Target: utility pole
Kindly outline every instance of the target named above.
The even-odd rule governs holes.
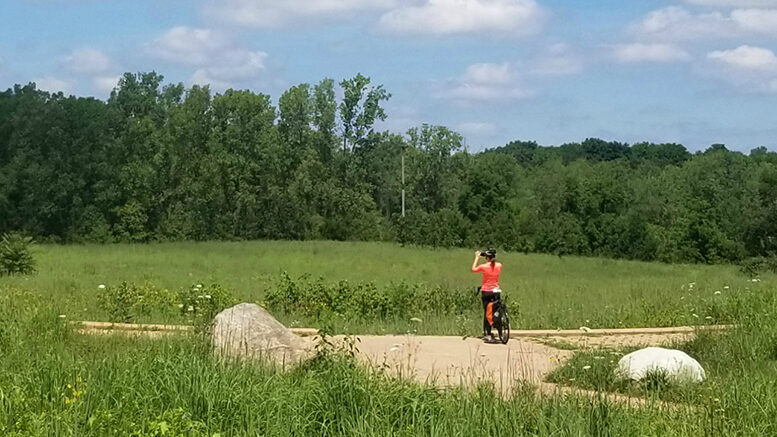
[[[403,145],[402,147],[401,162],[401,174],[402,196],[402,214],[403,219],[405,216],[405,171],[404,167],[405,157],[405,151],[407,146]]]

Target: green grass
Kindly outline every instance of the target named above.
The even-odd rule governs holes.
[[[497,435],[628,436],[777,435],[777,295],[771,275],[753,283],[731,266],[676,266],[620,261],[513,254],[504,254],[503,288],[522,309],[518,319],[522,327],[590,327],[732,322],[738,327],[726,332],[703,332],[695,341],[677,346],[701,361],[709,380],[700,386],[630,385],[614,381],[611,370],[617,360],[597,351],[579,354],[551,377],[562,383],[676,401],[688,408],[630,407],[600,398],[543,397],[526,385],[505,399],[491,386],[443,391],[407,380],[398,380],[358,365],[341,353],[330,354],[297,368],[282,370],[268,363],[227,362],[215,357],[202,337],[192,335],[155,340],[110,336],[87,337],[76,333],[65,321],[79,318],[104,319],[105,315],[96,305],[99,284],[117,285],[122,281],[151,284],[174,290],[213,281],[233,290],[241,300],[261,300],[283,271],[324,277],[326,281],[373,281],[381,287],[401,280],[456,287],[477,285],[477,277],[469,272],[470,250],[434,251],[383,244],[250,242],[91,246],[38,246],[38,275],[0,279],[0,436],[314,436],[355,435],[493,436]],[[280,315],[287,323],[335,325],[336,330],[362,332],[453,332],[479,329],[478,300],[473,301],[472,314],[442,316],[429,312],[420,324],[404,320],[319,320]],[[160,311],[149,319],[173,317],[170,312]]]
[[[118,285],[122,280],[176,290],[198,283],[217,283],[231,290],[243,301],[262,301],[267,290],[277,284],[284,270],[294,278],[306,274],[332,282],[343,280],[373,282],[380,287],[396,282],[439,284],[450,288],[477,287],[479,276],[469,272],[472,257],[471,250],[442,250],[402,247],[386,243],[323,242],[185,242],[141,245],[42,245],[35,248],[38,273],[30,277],[1,277],[0,285],[36,291],[47,297],[70,319],[106,320],[106,314],[97,307],[97,288],[99,284]],[[747,289],[761,289],[775,278],[764,275],[763,282],[753,283],[734,266],[671,265],[604,259],[499,253],[505,266],[501,281],[504,290],[519,311],[513,311],[514,328],[552,328],[662,326],[727,322],[731,320],[729,300]],[[337,330],[350,332],[404,332],[414,329],[424,333],[461,334],[461,325],[470,324],[477,331],[480,317],[477,299],[473,292],[473,314],[463,313],[456,317],[432,314],[417,314],[426,321],[419,326],[404,320],[333,320]],[[319,321],[294,314],[278,314],[284,322],[316,326]],[[156,316],[143,321],[176,322],[175,318]]]
[[[77,334],[61,321],[45,299],[6,290],[0,297],[0,342],[4,348],[0,358],[0,434],[7,436],[382,436],[390,435],[425,436],[633,435],[660,436],[702,435],[707,428],[704,414],[694,411],[664,411],[657,408],[632,409],[605,401],[562,397],[540,398],[531,387],[521,387],[505,399],[491,386],[485,385],[472,390],[454,389],[445,392],[431,386],[390,378],[382,373],[359,366],[346,355],[335,352],[285,371],[267,363],[245,363],[224,361],[214,356],[202,339],[194,336],[174,337],[156,340],[109,336],[90,337]]]

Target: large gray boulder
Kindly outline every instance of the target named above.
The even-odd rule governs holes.
[[[271,315],[263,308],[255,304],[243,303],[224,310],[215,317],[213,331],[213,344],[216,351],[227,356],[235,356],[253,358],[268,358],[282,365],[296,363],[312,356],[313,346],[310,341],[294,334]]]
[[[648,347],[625,355],[619,360],[616,373],[620,377],[638,381],[653,373],[663,373],[671,382],[702,382],[706,377],[704,369],[697,361],[682,351],[657,347]]]

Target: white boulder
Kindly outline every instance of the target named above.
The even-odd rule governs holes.
[[[213,346],[216,351],[227,356],[236,356],[254,358],[269,358],[281,364],[292,364],[308,358],[312,356],[313,346],[310,341],[294,334],[271,315],[263,308],[255,304],[243,303],[224,310],[215,317],[213,329]]]
[[[625,355],[619,360],[616,372],[619,377],[635,380],[641,380],[651,373],[664,373],[669,380],[676,382],[701,382],[706,378],[705,371],[697,361],[682,351],[657,347],[648,347]]]

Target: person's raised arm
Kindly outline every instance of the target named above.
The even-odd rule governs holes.
[[[476,273],[478,271],[477,269],[478,265],[477,264],[479,260],[481,252],[479,250],[475,252],[475,257],[472,266],[472,272]]]

